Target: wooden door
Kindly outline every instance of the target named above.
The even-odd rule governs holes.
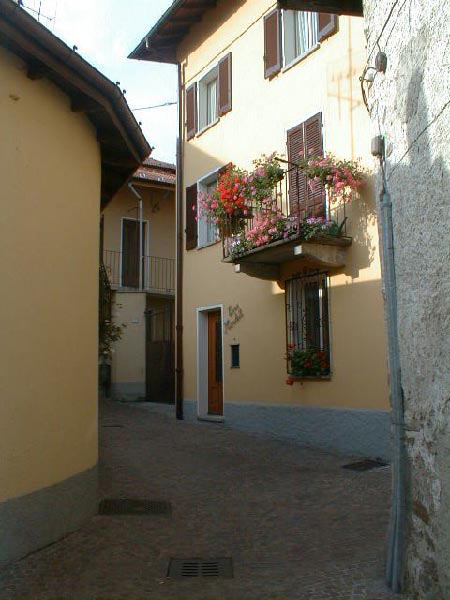
[[[175,353],[173,327],[174,304],[169,301],[166,307],[158,311],[146,310],[146,401],[173,404],[175,400]]]
[[[221,311],[208,313],[208,414],[215,415],[223,415],[223,398],[222,383],[223,379],[222,356],[222,334]]]
[[[122,246],[122,286],[135,288],[139,288],[139,221],[130,219],[123,219]],[[142,223],[142,246],[143,268],[143,283],[145,280],[144,266],[145,262],[145,223]]]

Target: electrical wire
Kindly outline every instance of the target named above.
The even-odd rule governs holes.
[[[131,109],[134,113],[134,111],[146,110],[156,108],[169,106],[178,104],[177,103],[176,101],[174,102],[166,102],[161,104],[150,106]]]

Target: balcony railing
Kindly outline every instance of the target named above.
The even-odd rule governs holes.
[[[272,216],[277,210],[285,219],[285,227],[283,232],[272,234],[269,240],[259,247],[265,248],[276,242],[280,244],[302,238],[305,220],[311,217],[319,217],[328,221],[332,221],[336,224],[335,231],[340,237],[348,240],[348,225],[345,201],[331,203],[321,183],[308,183],[297,166],[291,164],[286,161],[280,161],[289,165],[284,171],[284,175],[274,188],[272,194],[272,202],[263,207],[258,202],[248,205],[248,215],[244,218],[228,217],[221,226],[224,259],[234,260],[239,252],[237,246],[242,238],[246,241],[246,250],[242,251],[242,256],[258,248],[258,245],[251,242],[252,233],[263,215]],[[323,239],[328,239],[333,241],[333,235],[323,235]],[[299,203],[299,196],[307,201]]]
[[[103,262],[110,284],[113,288],[140,289],[140,278],[139,259],[133,254],[129,254],[113,250],[103,250]],[[142,256],[142,290],[163,294],[168,293],[173,294],[175,290],[175,260],[170,258],[164,258],[152,256]]]

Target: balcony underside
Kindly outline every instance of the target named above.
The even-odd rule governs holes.
[[[296,239],[287,241],[281,240],[249,251],[243,255],[235,258],[229,257],[223,261],[235,264],[235,272],[244,273],[250,276],[275,281],[281,279],[281,265],[292,260],[301,260],[307,266],[314,268],[340,269],[346,265],[346,251],[353,241],[348,237],[339,237],[328,235],[321,235],[307,241]]]

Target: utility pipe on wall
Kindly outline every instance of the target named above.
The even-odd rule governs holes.
[[[143,241],[142,237],[143,231],[143,205],[141,196],[134,187],[132,183],[128,183],[128,186],[131,192],[136,196],[138,200],[139,214],[139,233],[138,237],[139,241],[139,290],[143,291]]]
[[[176,165],[176,395],[175,399],[176,411],[176,419],[183,420],[183,311],[183,216],[182,203],[183,195],[182,191],[183,179],[183,154],[182,150],[183,118],[182,102],[183,96],[182,91],[183,87],[181,63],[178,63],[178,131]]]

